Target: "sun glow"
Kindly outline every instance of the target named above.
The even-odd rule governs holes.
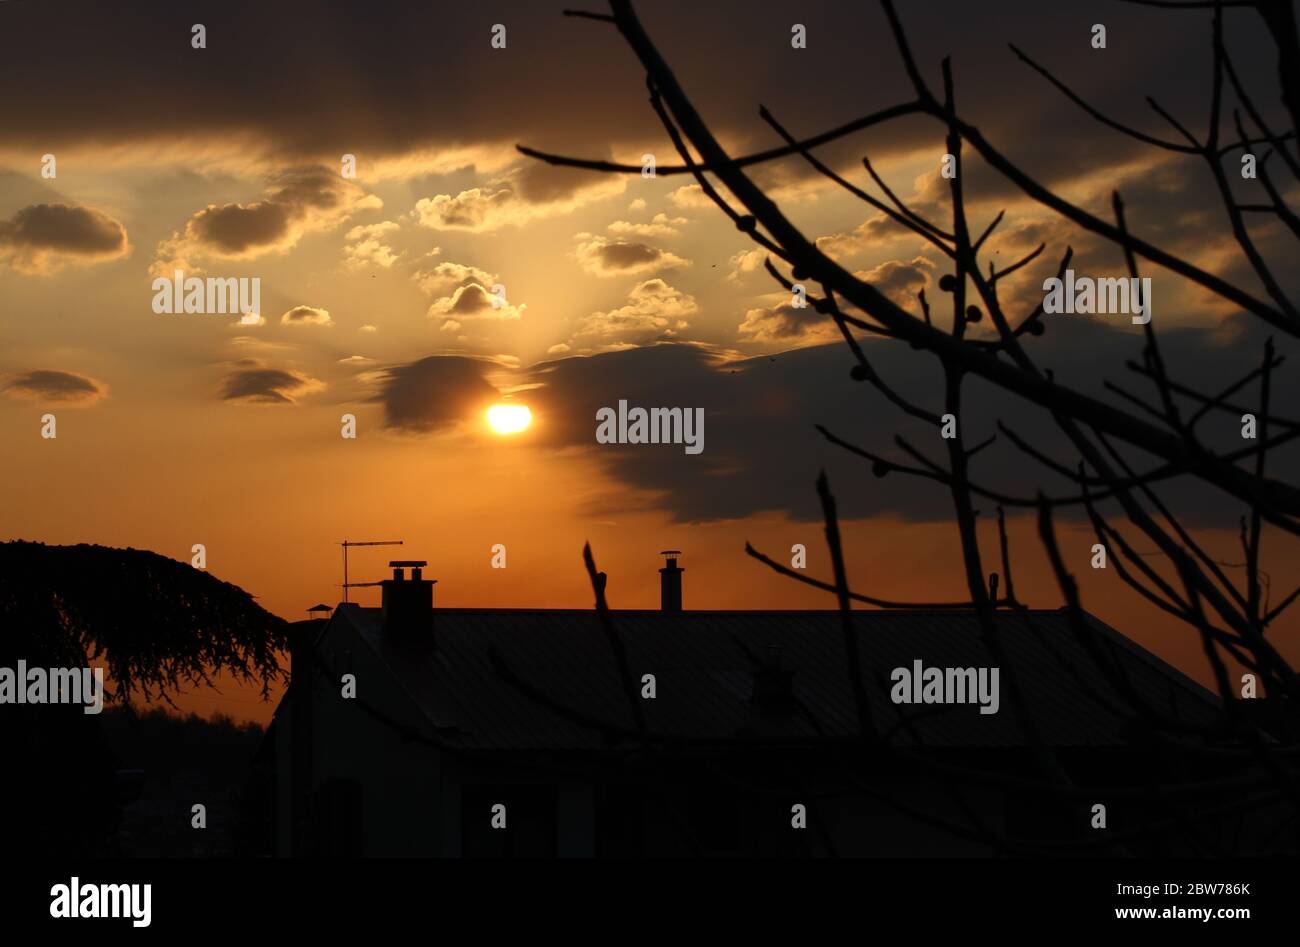
[[[530,409],[526,405],[512,404],[498,404],[490,407],[487,413],[487,419],[491,428],[498,434],[512,434],[520,432],[530,427],[532,417]]]

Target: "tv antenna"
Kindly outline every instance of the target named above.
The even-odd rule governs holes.
[[[374,582],[358,583],[348,583],[348,549],[353,547],[374,546],[403,545],[403,541],[344,541],[340,542],[343,555],[343,588],[344,602],[348,603],[348,589],[354,587],[371,586],[379,584]]]

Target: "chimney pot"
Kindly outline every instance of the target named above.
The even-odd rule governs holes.
[[[437,580],[423,579],[423,568],[427,565],[426,561],[403,561],[391,561],[388,565],[394,569],[394,578],[381,582],[382,600],[382,624],[385,634],[408,637],[431,639],[433,624],[433,586]],[[412,570],[411,578],[407,581],[404,570],[408,567]]]
[[[682,553],[678,550],[665,550],[660,553],[666,557],[666,566],[659,570],[661,577],[661,610],[667,612],[680,612],[682,608],[682,575],[684,570],[678,567],[677,559]]]

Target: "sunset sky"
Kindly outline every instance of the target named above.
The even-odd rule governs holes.
[[[894,599],[953,599],[964,594],[949,497],[939,484],[884,477],[824,441],[813,424],[889,455],[900,432],[940,457],[940,441],[848,374],[854,362],[831,322],[791,300],[763,269],[765,256],[684,176],[613,176],[557,169],[520,156],[515,145],[637,164],[679,162],[647,99],[643,72],[613,27],[559,15],[580,0],[458,4],[104,3],[12,0],[0,11],[0,539],[135,546],[188,562],[193,544],[205,544],[208,569],[289,620],[340,598],[340,540],[404,539],[404,548],[354,551],[352,579],[381,579],[387,558],[429,559],[438,606],[589,607],[592,598],[580,552],[590,540],[616,609],[657,606],[659,549],[683,549],[686,608],[833,608],[833,597],[774,575],[743,553],[746,540],[783,562],[803,542],[810,576],[831,578],[813,481],[824,467],[841,504],[850,576],[858,591]],[[1109,219],[1110,191],[1121,191],[1132,231],[1260,295],[1204,165],[1151,148],[1094,123],[1012,53],[1013,42],[1103,111],[1165,139],[1178,136],[1143,100],[1147,94],[1201,135],[1209,91],[1209,15],[1100,3],[934,4],[900,3],[920,66],[937,86],[941,56],[952,54],[959,107],[1001,151],[1058,192]],[[637,5],[648,30],[705,117],[736,155],[780,144],[758,106],[803,137],[910,98],[910,87],[875,3],[662,1]],[[783,209],[833,256],[913,312],[918,289],[941,304],[939,255],[794,157],[754,171]],[[1005,208],[987,258],[1010,262],[1045,241],[1045,253],[999,290],[1013,313],[1029,312],[1069,244],[1079,273],[1125,275],[1115,251],[1065,223],[971,158],[964,182],[972,219],[981,227]],[[1148,266],[1165,358],[1184,382],[1216,390],[1257,362],[1265,333],[1231,307],[1177,278]],[[862,156],[916,209],[949,224],[941,127],[916,117],[850,137],[817,152],[833,168],[874,193]],[[1122,362],[1138,356],[1141,337],[1123,316],[1053,316],[1031,351],[1065,382],[1101,396],[1104,379],[1146,391]],[[1114,574],[1088,568],[1092,534],[1066,520],[1061,540],[1091,612],[1206,681],[1199,641],[1141,602]],[[704,448],[596,444],[596,410],[628,404],[705,409]],[[155,313],[154,277],[260,278],[261,316]],[[966,436],[982,441],[1000,417],[1048,448],[1062,444],[1047,416],[972,382]],[[1274,54],[1253,14],[1230,11],[1227,36],[1243,79],[1275,115]],[[1169,493],[1223,561],[1239,561],[1238,506],[1191,486]],[[942,379],[935,360],[891,342],[863,343],[899,390],[937,408]],[[1061,601],[1029,517],[1011,517],[1017,591],[1034,607]],[[978,458],[972,475],[1021,496],[1067,486],[1001,442]],[[186,697],[187,706],[265,721],[270,707],[233,688]],[[1295,299],[1297,272],[1280,228],[1260,227],[1255,237]],[[1267,546],[1275,598],[1300,578],[1296,543]],[[528,405],[533,423],[519,434],[494,433],[485,412],[500,402]],[[995,506],[981,504],[987,566],[996,570]],[[1276,381],[1276,403],[1296,405],[1295,372]],[[1272,474],[1294,482],[1299,468],[1291,451]],[[1226,419],[1208,440],[1230,445],[1239,433]],[[1090,47],[1092,24],[1107,26],[1107,49]],[[808,48],[791,48],[791,25],[806,26]],[[44,413],[57,416],[57,439],[40,437]],[[495,543],[506,545],[508,568],[490,568]],[[191,47],[193,24],[206,26],[206,49]],[[506,26],[506,49],[491,47],[493,24]],[[357,438],[340,437],[346,413],[356,415]],[[343,155],[356,155],[356,178],[343,177]],[[42,177],[44,155],[55,156],[56,177]]]

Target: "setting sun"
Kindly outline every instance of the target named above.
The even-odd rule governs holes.
[[[530,409],[526,405],[508,404],[498,404],[490,407],[487,413],[488,423],[495,432],[501,434],[511,434],[520,432],[528,428],[531,423],[532,417]]]

